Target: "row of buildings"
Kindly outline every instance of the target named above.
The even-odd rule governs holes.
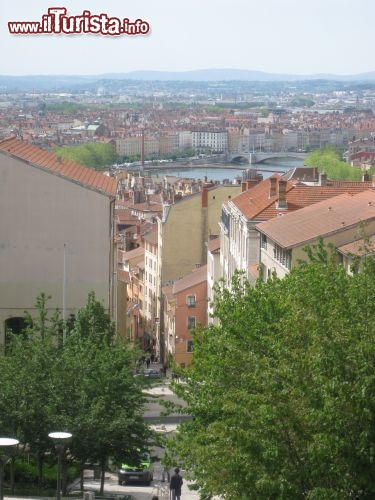
[[[356,108],[345,110],[324,110],[285,108],[276,108],[270,112],[256,108],[242,109],[235,106],[215,109],[194,105],[174,106],[146,104],[142,106],[120,103],[116,106],[98,106],[66,101],[46,102],[47,97],[35,95],[30,102],[0,102],[0,137],[7,137],[11,133],[31,143],[47,149],[64,145],[74,145],[91,141],[111,141],[120,158],[142,155],[142,135],[144,134],[144,154],[148,157],[162,158],[169,155],[177,155],[191,149],[198,153],[212,153],[243,154],[255,152],[314,150],[329,144],[346,152],[350,142],[370,135],[375,128],[375,121],[372,114]],[[62,112],[60,107],[68,106],[68,112]]]
[[[89,292],[94,291],[117,325],[118,334],[163,360],[186,366],[191,362],[193,343],[192,329],[215,321],[211,308],[215,283],[221,278],[230,289],[235,270],[241,270],[252,283],[259,278],[266,279],[273,274],[283,277],[304,256],[303,247],[321,237],[335,245],[343,263],[350,270],[352,251],[360,247],[364,231],[369,238],[375,234],[375,189],[371,179],[356,183],[331,181],[313,168],[301,168],[265,179],[250,170],[241,183],[227,184],[202,182],[186,193],[180,182],[152,185],[144,179],[121,172],[119,179],[75,164],[15,138],[0,141],[0,206],[3,215],[0,222],[0,342],[6,343],[8,331],[22,331],[24,311],[35,313],[36,298],[42,292],[51,297],[48,303],[49,310],[60,309],[65,319],[85,305]]]

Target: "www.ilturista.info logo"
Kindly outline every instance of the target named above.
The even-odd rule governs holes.
[[[64,7],[50,7],[47,14],[42,15],[42,22],[18,21],[8,22],[8,27],[9,33],[17,35],[62,34],[98,34],[111,36],[128,35],[147,35],[150,31],[150,27],[149,23],[141,19],[136,19],[133,23],[127,18],[109,17],[105,12],[98,15],[94,15],[88,10],[84,10],[81,15],[73,16],[67,16],[67,9]]]

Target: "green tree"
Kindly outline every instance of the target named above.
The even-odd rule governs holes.
[[[86,307],[79,311],[73,325],[65,340],[61,341],[62,323],[57,312],[49,317],[47,306],[48,297],[41,293],[37,300],[37,313],[34,317],[26,315],[28,325],[25,335],[12,336],[6,355],[0,358],[0,428],[19,439],[28,453],[37,460],[39,475],[39,486],[43,484],[43,463],[53,444],[48,436],[48,432],[67,430],[73,434],[70,446],[70,457],[83,465],[87,461],[100,462],[103,471],[110,458],[116,461],[134,455],[138,449],[149,446],[153,435],[143,418],[143,408],[145,401],[142,391],[142,379],[133,376],[134,358],[140,354],[127,346],[115,334],[115,328],[103,306],[95,297],[94,293],[89,293]],[[103,493],[104,479],[103,472],[101,489]]]
[[[74,324],[74,329],[80,338],[87,338],[96,344],[106,343],[108,346],[115,337],[116,331],[115,325],[111,320],[102,303],[97,300],[94,292],[89,292],[86,306],[78,311]]]
[[[100,343],[95,336],[81,335],[79,328],[68,335],[54,373],[54,385],[56,389],[54,396],[54,405],[56,409],[56,424],[61,428],[67,428],[73,435],[70,449],[74,457],[83,465],[87,461],[100,463],[102,471],[101,494],[104,488],[104,471],[110,458],[117,462],[134,454],[138,448],[148,447],[152,434],[143,417],[143,408],[145,400],[139,378],[133,377],[134,353],[120,341],[107,342],[106,337],[100,337]]]
[[[328,178],[334,180],[361,181],[363,173],[361,169],[353,167],[344,161],[342,159],[340,152],[330,145],[326,147],[310,153],[304,161],[305,165],[316,167],[322,172],[326,173]],[[370,176],[374,173],[372,168],[369,173]]]
[[[94,142],[75,146],[63,146],[54,150],[57,156],[73,161],[85,166],[95,169],[100,170],[109,165],[111,165],[116,162],[117,157],[114,149],[111,144]]]
[[[215,312],[221,324],[195,332],[193,366],[187,371],[185,384],[176,384],[176,392],[185,399],[192,419],[182,425],[180,431],[169,445],[169,454],[178,458],[205,495],[221,494],[228,499],[320,499],[373,498],[375,494],[375,425],[374,368],[375,300],[374,261],[370,258],[364,263],[362,272],[351,276],[346,273],[330,249],[320,243],[308,251],[310,258],[282,280],[274,278],[265,283],[259,282],[253,287],[238,275],[231,290],[222,287],[218,289]]]
[[[53,429],[55,409],[53,405],[51,395],[54,390],[51,373],[56,363],[58,352],[56,348],[56,337],[46,326],[48,322],[44,299],[38,297],[39,313],[27,329],[28,336],[14,336],[8,346],[6,356],[0,357],[1,384],[0,411],[0,428],[8,430],[9,434],[17,437],[31,456],[35,457],[38,473],[38,483],[40,489],[43,484],[43,465],[46,452],[51,449],[51,443],[47,433]],[[34,332],[32,324],[35,328]]]

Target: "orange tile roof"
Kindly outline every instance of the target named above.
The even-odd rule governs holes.
[[[173,295],[181,292],[206,281],[207,281],[207,264],[195,269],[190,273],[177,281],[173,285]]]
[[[132,225],[139,223],[139,219],[135,216],[131,214],[130,210],[126,209],[120,209],[116,208],[115,211],[115,216],[119,224],[123,224]]]
[[[374,254],[375,244],[375,234],[366,240],[364,238],[348,243],[337,248],[338,252],[339,252],[345,255],[350,255],[363,256],[370,255]]]
[[[158,236],[157,225],[154,230],[154,228],[143,235],[143,240],[151,244],[156,245],[158,244]]]
[[[144,253],[145,251],[144,247],[138,247],[136,248],[128,251],[118,250],[118,255],[122,262],[142,257],[144,257]]]
[[[278,209],[276,205],[278,198],[278,194],[269,197],[271,178],[267,178],[252,188],[240,194],[227,203],[233,203],[242,214],[249,220],[258,220],[260,221],[272,219],[281,213],[286,214],[324,200],[344,193],[355,194],[373,188],[372,181],[358,182],[336,181],[328,181],[326,185],[321,186],[315,185],[314,186],[302,184],[298,182],[288,181],[286,187],[286,192],[287,208],[282,209]],[[279,174],[275,174],[271,177],[281,178]]]
[[[278,174],[275,174],[259,183],[250,189],[241,193],[228,202],[228,204],[234,204],[239,211],[249,220],[262,220],[260,214],[267,208],[275,204],[278,199],[278,195],[269,197],[271,178],[277,178],[278,180],[282,177]],[[291,190],[294,185],[288,181],[286,188],[287,192]]]
[[[77,183],[84,187],[101,193],[110,197],[115,197],[117,192],[117,180],[87,167],[82,166],[69,160],[62,159],[53,153],[44,150],[23,141],[17,138],[9,138],[0,141],[0,153],[28,162],[33,166],[62,177],[66,179]]]
[[[217,252],[220,248],[220,236],[219,238],[218,236],[214,238],[209,240],[207,244],[208,250],[212,253],[213,253]]]
[[[284,248],[291,248],[314,241],[320,236],[328,236],[336,233],[356,226],[363,222],[371,220],[375,220],[375,190],[368,190],[352,195],[346,193],[320,202],[306,207],[300,210],[257,224],[256,228]]]

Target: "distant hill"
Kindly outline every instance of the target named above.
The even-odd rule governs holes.
[[[100,75],[104,78],[118,79],[149,80],[178,81],[230,81],[234,80],[247,81],[292,81],[315,80],[354,81],[375,81],[375,71],[373,72],[351,75],[318,74],[304,75],[271,73],[249,70],[224,68],[222,69],[208,69],[179,72],[151,71],[136,71],[120,74],[108,74]]]
[[[220,69],[208,69],[180,72],[150,71],[135,71],[124,73],[113,73],[94,75],[24,75],[20,76],[8,75],[0,75],[0,91],[31,91],[35,90],[44,91],[75,91],[97,86],[109,81],[152,81],[175,82],[179,81],[194,82],[240,81],[245,82],[263,82],[267,83],[278,82],[330,81],[343,82],[362,82],[366,83],[375,82],[375,71],[361,74],[351,75],[318,74],[304,75],[267,73],[259,71],[225,68]]]

